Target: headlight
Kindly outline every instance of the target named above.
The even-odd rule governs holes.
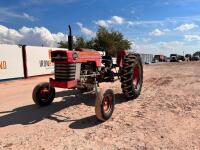
[[[78,55],[75,51],[72,55],[72,56],[75,61],[78,57]]]

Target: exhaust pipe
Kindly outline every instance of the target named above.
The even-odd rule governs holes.
[[[68,48],[69,50],[73,50],[73,38],[70,25],[67,27],[69,27],[69,31],[68,40]]]

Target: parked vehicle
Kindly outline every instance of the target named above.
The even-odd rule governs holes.
[[[185,57],[181,55],[178,55],[178,61],[185,61]]]
[[[165,58],[167,59],[167,62],[170,62],[170,57]]]
[[[152,60],[153,63],[160,62],[167,62],[167,57],[163,55],[154,55],[153,62]]]
[[[187,61],[191,61],[192,59],[192,55],[190,54],[186,54],[185,57],[186,62]]]
[[[194,53],[192,57],[193,62],[194,61],[196,61],[200,60],[200,51],[198,51]]]
[[[170,54],[170,62],[178,62],[178,54]]]

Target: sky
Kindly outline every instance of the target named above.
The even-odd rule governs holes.
[[[7,44],[23,44],[39,46],[43,45],[44,46],[56,47],[58,42],[63,41],[67,41],[67,26],[71,24],[73,35],[78,36],[82,36],[88,40],[95,36],[98,26],[103,26],[109,29],[113,29],[122,33],[124,37],[132,42],[132,50],[141,53],[163,54],[168,55],[171,53],[176,53],[180,54],[193,53],[200,49],[200,0],[25,0],[0,0],[0,43]]]

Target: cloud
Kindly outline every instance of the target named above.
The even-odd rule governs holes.
[[[107,27],[109,26],[108,22],[104,20],[100,20],[96,21],[96,24],[100,26]]]
[[[169,25],[186,24],[188,22],[200,22],[200,15],[195,15],[197,16],[193,16],[177,17],[168,17],[164,19],[160,20],[125,20],[124,18],[124,24],[127,24],[129,26],[150,26],[148,25],[157,26],[164,26]]]
[[[150,54],[148,53],[155,54],[161,54],[168,55],[168,56],[172,53],[174,53],[183,54],[183,50],[188,51],[188,52],[192,50],[195,47],[193,47],[189,45],[185,45],[184,42],[178,41],[170,41],[168,42],[164,42],[148,43],[135,43],[135,47],[134,50],[140,53],[145,53]]]
[[[133,50],[136,46],[135,42],[133,41],[131,41],[131,47]]]
[[[33,21],[37,20],[37,18],[26,13],[19,13],[15,11],[10,8],[2,7],[0,7],[0,20],[4,20],[3,21],[7,20],[11,18],[24,19],[31,21]]]
[[[180,26],[174,29],[174,30],[184,32],[184,31],[188,31],[194,28],[198,27],[198,25],[194,24],[184,24]]]
[[[162,31],[166,32],[170,32],[171,30],[167,28]]]
[[[109,27],[111,25],[121,25],[125,23],[125,19],[123,17],[117,16],[112,16],[110,19],[106,20],[99,20],[95,21],[95,24],[100,25],[98,26]]]
[[[84,34],[88,36],[92,36],[91,37],[95,36],[95,33],[91,30],[83,26],[83,24],[79,22],[77,22],[77,25],[80,27],[80,31]]]
[[[18,43],[23,36],[17,31],[13,29],[8,29],[7,27],[0,25],[0,43],[13,44],[14,44]]]
[[[124,18],[117,16],[113,16],[110,21],[111,21],[112,24],[123,24],[124,22]]]
[[[199,0],[178,0],[174,1],[171,1],[167,3],[172,4],[176,6],[178,5],[179,7],[182,6],[188,6],[186,5],[191,4],[196,5],[196,3],[199,4]]]
[[[67,35],[64,34],[59,32],[59,33],[54,34],[50,32],[47,28],[43,27],[35,27],[33,28],[23,27],[17,31],[18,30],[12,29],[10,29],[4,26],[0,25],[0,43],[7,44],[19,44],[32,45],[39,46],[43,45],[44,46],[57,47],[58,45],[57,43],[61,41],[67,41]]]
[[[149,35],[154,36],[160,36],[165,35],[165,32],[162,31],[158,29],[157,29],[153,30],[153,31],[149,33]]]
[[[23,17],[31,21],[35,21],[36,19],[36,18],[26,13],[23,13]]]
[[[127,23],[130,27],[131,26],[135,25],[135,22],[131,21],[127,21]]]
[[[184,39],[187,41],[200,41],[200,35],[184,35]]]
[[[155,26],[159,25],[163,26],[170,25],[174,24],[173,25],[181,24],[188,26],[188,25],[193,27],[193,28],[197,27],[198,26],[194,24],[183,24],[183,23],[190,22],[200,22],[200,15],[197,15],[195,16],[176,17],[168,17],[164,19],[160,20],[126,20],[125,18],[118,16],[112,16],[110,19],[106,20],[107,19],[102,19],[95,21],[95,25],[96,24],[100,26],[108,27],[112,25],[120,25],[124,24],[130,26],[147,26],[151,25]],[[194,25],[194,27],[192,26]],[[169,32],[168,30],[167,32]]]
[[[23,27],[19,30],[23,37],[21,40],[21,43],[31,45],[34,43],[34,45],[38,45],[51,46],[57,46],[57,43],[61,41],[67,41],[67,35],[61,34],[63,33],[52,34],[47,28],[43,27],[35,27],[33,28]]]

